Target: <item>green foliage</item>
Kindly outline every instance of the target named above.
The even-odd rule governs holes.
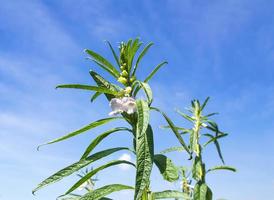
[[[133,187],[125,185],[117,184],[113,184],[111,185],[107,185],[97,189],[89,192],[80,198],[79,200],[98,200],[114,192],[120,191],[123,190],[130,190],[134,189]]]
[[[175,125],[167,120],[169,126],[163,126],[172,130],[175,135],[178,135],[178,130],[183,130],[182,134],[188,133],[189,138],[188,140],[189,144],[184,143],[180,142],[183,141],[183,136],[177,137],[179,141],[182,145],[182,149],[188,150],[184,147],[188,145],[188,149],[191,156],[190,160],[192,160],[191,176],[191,181],[188,181],[185,175],[185,170],[182,176],[183,181],[182,190],[186,192],[191,199],[196,200],[212,200],[212,193],[211,189],[207,186],[206,181],[206,176],[207,172],[218,170],[229,170],[235,172],[236,170],[235,168],[228,166],[219,166],[206,170],[206,166],[202,159],[203,155],[203,151],[209,144],[213,143],[216,147],[219,157],[224,164],[224,160],[221,151],[220,145],[218,140],[228,135],[228,134],[220,131],[218,125],[213,121],[208,118],[212,116],[217,113],[211,113],[204,116],[203,112],[210,98],[207,98],[202,104],[197,100],[193,100],[191,103],[191,107],[187,109],[190,114],[186,114],[178,110],[175,111],[186,120],[192,124],[192,128],[183,128]],[[209,139],[205,144],[201,145],[201,140],[200,142],[202,136],[209,138]],[[168,152],[179,149],[178,147],[172,147],[164,152]],[[213,133],[209,133],[201,134],[202,130],[205,129]],[[194,189],[192,189],[191,182],[193,179],[196,183]]]
[[[160,154],[156,154],[155,156],[154,154],[154,162],[158,168],[163,177],[163,179],[169,181],[169,182],[173,182],[179,179],[179,175],[178,168],[174,165],[172,161],[164,155]]]
[[[153,199],[162,199],[177,198],[175,199],[179,198],[181,199],[188,200],[190,199],[188,195],[182,192],[171,190],[165,190],[167,191],[158,192],[154,192],[153,195]]]
[[[119,76],[119,71],[106,59],[100,55],[95,52],[91,50],[86,49],[85,52],[93,58],[93,61],[101,67],[112,75],[116,78],[120,77]]]
[[[107,131],[101,134],[94,139],[86,149],[84,153],[81,158],[81,159],[85,159],[96,146],[104,139],[111,134],[119,131],[129,131],[131,132],[132,130],[125,127],[116,127],[118,128],[114,128]]]
[[[66,135],[59,138],[53,140],[47,143],[43,144],[38,147],[38,149],[42,146],[44,145],[51,144],[65,140],[75,136],[92,129],[105,124],[114,120],[121,119],[120,117],[112,117],[110,118],[106,118],[98,120],[87,125],[76,131],[74,131]]]
[[[145,189],[149,186],[150,178],[150,174],[152,169],[154,152],[153,138],[153,134],[151,126],[149,124],[149,108],[147,102],[142,100],[138,100],[136,101],[137,111],[137,124],[136,139],[135,137],[136,142],[137,170],[136,175],[135,188],[135,192],[134,199],[139,200],[142,196]]]
[[[193,200],[212,200],[212,192],[210,188],[206,185],[206,183],[199,182],[195,185],[194,192],[194,196]]]
[[[46,179],[39,184],[32,192],[33,194],[40,189],[48,185],[56,182],[70,175],[88,165],[96,161],[109,155],[118,151],[125,150],[129,150],[129,149],[124,147],[120,147],[118,148],[114,148],[101,151],[89,156],[85,159],[83,159],[59,171]]]
[[[62,141],[73,137],[95,128],[101,126],[117,119],[123,119],[128,123],[129,127],[114,127],[96,136],[90,143],[83,154],[80,160],[69,166],[57,172],[40,183],[33,191],[33,193],[41,188],[58,181],[76,172],[84,167],[113,153],[122,150],[131,150],[125,147],[121,147],[105,150],[92,154],[94,148],[98,145],[110,135],[120,131],[128,131],[132,133],[133,141],[132,145],[136,156],[136,170],[135,200],[148,197],[151,193],[149,189],[150,178],[153,162],[156,160],[161,171],[166,179],[170,181],[177,179],[176,168],[171,161],[163,155],[166,166],[164,169],[163,163],[159,159],[159,155],[154,159],[153,131],[149,122],[151,105],[153,100],[152,91],[148,83],[147,83],[166,62],[160,63],[147,77],[144,81],[137,80],[136,75],[137,70],[141,61],[144,57],[153,43],[150,43],[143,48],[138,56],[136,56],[142,44],[137,37],[135,40],[130,39],[126,42],[121,42],[119,48],[119,55],[109,42],[106,42],[111,51],[116,64],[113,64],[103,56],[90,49],[85,50],[91,60],[95,63],[102,69],[113,77],[116,82],[108,81],[101,75],[92,70],[89,72],[96,85],[70,84],[59,85],[55,88],[65,88],[82,90],[88,92],[94,92],[91,97],[91,102],[95,102],[101,94],[104,94],[107,100],[110,101],[114,98],[131,97],[135,98],[141,89],[146,93],[147,100],[136,100],[136,106],[137,112],[133,113],[121,112],[122,117],[113,117],[101,119],[91,123],[78,130],[69,133],[61,137],[51,141],[45,144],[50,144]],[[85,196],[75,196],[71,193],[82,184],[94,176],[100,171],[111,166],[122,164],[126,164],[135,165],[131,162],[118,160],[120,161],[112,161],[106,164],[97,167],[85,175],[65,193],[66,198],[83,199],[109,199],[104,197],[112,192],[124,189],[133,189],[132,187],[117,184],[109,185],[95,190],[89,191]]]
[[[113,192],[129,189],[134,191],[134,200],[147,200],[173,198],[178,199],[205,200],[212,200],[212,193],[206,182],[206,174],[213,171],[222,170],[237,171],[232,167],[224,165],[213,167],[207,170],[202,158],[204,149],[209,145],[214,144],[221,160],[224,164],[224,161],[219,143],[219,139],[223,138],[229,134],[220,131],[218,125],[213,121],[209,119],[214,113],[204,115],[203,112],[210,98],[207,98],[202,104],[197,100],[192,100],[188,115],[178,110],[177,111],[182,117],[192,124],[192,127],[188,128],[177,126],[174,123],[168,116],[158,108],[151,106],[153,102],[153,95],[151,87],[148,83],[154,76],[167,62],[165,61],[157,65],[146,77],[143,81],[137,79],[137,71],[142,60],[149,50],[153,43],[149,43],[142,49],[140,49],[143,43],[138,38],[134,39],[130,39],[126,42],[121,42],[119,46],[119,52],[116,52],[109,41],[105,41],[112,53],[115,64],[113,64],[103,56],[92,50],[86,49],[85,51],[91,60],[99,66],[103,71],[109,73],[114,81],[107,80],[100,74],[92,70],[88,71],[96,85],[70,84],[59,85],[55,88],[65,88],[82,90],[86,92],[91,92],[91,102],[95,102],[102,93],[114,108],[113,102],[121,102],[130,99],[129,106],[135,106],[134,109],[118,109],[118,111],[113,108],[112,114],[120,113],[122,117],[110,117],[97,120],[79,129],[68,134],[53,140],[43,145],[50,144],[66,140],[90,130],[118,119],[123,120],[128,124],[124,127],[113,127],[96,136],[89,144],[82,155],[80,160],[60,170],[40,183],[33,191],[33,193],[46,186],[61,180],[66,177],[78,171],[94,162],[102,159],[118,151],[125,150],[132,152],[136,157],[136,164],[125,160],[114,160],[99,166],[86,173],[72,186],[65,193],[62,197],[63,200],[110,200],[107,196]],[[71,193],[89,181],[101,171],[105,169],[120,164],[127,164],[136,167],[135,182],[135,187],[118,184],[107,185],[100,188],[87,190],[87,194],[81,195]],[[154,110],[160,113],[168,124],[162,127],[171,130],[177,139],[181,146],[177,147],[170,147],[159,154],[154,155],[154,138],[153,131],[150,121],[150,110]],[[182,191],[167,190],[159,192],[152,192],[150,189],[150,179],[153,163],[155,163],[163,177],[163,179],[172,182],[182,179]],[[133,148],[121,147],[106,149],[93,154],[93,151],[100,143],[111,135],[121,131],[126,131],[131,133],[133,143],[128,145]],[[179,167],[175,166],[171,159],[163,155],[175,151],[182,151],[187,154],[192,162],[192,166],[191,170],[187,170],[183,167]],[[147,95],[145,100],[137,99],[141,90]],[[201,145],[201,137],[208,138],[205,143]],[[196,187],[191,186],[193,180]],[[209,131],[202,134],[203,130]]]
[[[128,161],[122,160],[115,160],[113,161],[112,161],[93,170],[92,170],[84,176],[68,190],[64,195],[70,194],[72,192],[76,189],[80,187],[80,186],[91,178],[95,175],[100,171],[106,168],[117,165],[122,164],[126,164],[131,165],[135,167],[136,166],[132,163]]]

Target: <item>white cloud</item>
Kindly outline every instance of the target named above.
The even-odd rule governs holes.
[[[130,155],[130,154],[125,153],[123,154],[119,157],[119,160],[122,160],[131,161],[132,159]],[[129,170],[130,169],[130,165],[126,164],[121,164],[120,166],[119,164],[119,168],[121,168],[123,170]]]

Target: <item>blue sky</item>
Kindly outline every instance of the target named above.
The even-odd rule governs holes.
[[[230,133],[229,137],[222,141],[223,151],[227,164],[236,166],[239,171],[235,174],[227,172],[209,175],[208,181],[215,194],[214,199],[223,198],[231,200],[253,200],[273,198],[274,184],[273,132],[274,126],[274,87],[273,83],[274,65],[274,2],[261,0],[193,1],[188,0],[130,1],[123,0],[111,1],[100,0],[96,1],[78,0],[54,1],[12,0],[1,2],[0,11],[0,158],[0,200],[32,199],[43,200],[54,199],[63,192],[76,180],[74,176],[40,191],[33,197],[30,192],[37,183],[53,173],[77,160],[90,140],[97,134],[115,124],[97,129],[65,142],[45,147],[36,152],[37,145],[76,129],[97,119],[106,117],[110,110],[106,101],[102,98],[95,105],[89,102],[90,94],[84,92],[53,89],[59,83],[92,83],[88,73],[89,69],[99,69],[84,58],[83,49],[88,48],[98,51],[111,59],[111,54],[103,41],[107,39],[117,46],[118,42],[138,36],[145,42],[154,41],[155,45],[142,62],[142,72],[138,74],[141,79],[161,61],[168,59],[169,63],[151,82],[155,100],[154,105],[162,108],[179,123],[184,123],[174,112],[174,108],[184,109],[191,99],[211,97],[208,111],[217,111],[221,114],[215,118],[222,129]],[[99,174],[98,186],[119,181],[133,185],[133,169],[125,170],[115,167]],[[164,123],[160,116],[153,114],[152,123],[155,129],[156,152],[170,145],[176,145],[177,142],[171,133],[158,129],[159,125]],[[116,145],[126,145],[131,141],[129,136],[122,133],[101,144],[97,150]],[[164,183],[155,168],[153,175],[152,189],[159,190],[167,187],[176,188],[176,184]],[[207,151],[206,157],[211,167],[220,163],[213,148]],[[131,193],[124,192],[113,195],[114,199],[131,199]],[[173,155],[178,164],[185,164],[185,159],[180,155]],[[118,159],[122,153],[111,156]]]

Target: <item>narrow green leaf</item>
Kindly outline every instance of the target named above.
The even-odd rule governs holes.
[[[134,189],[133,187],[119,184],[110,184],[112,185],[107,185],[97,189],[90,192],[89,192],[80,198],[79,200],[99,200],[99,199],[104,197],[114,192],[120,191],[122,190],[126,190],[130,189],[130,190]]]
[[[136,63],[134,67],[132,75],[135,75],[136,71],[138,67],[139,63],[145,55],[149,49],[153,44],[154,43],[149,43],[143,50],[140,54],[138,58],[137,59]]]
[[[156,68],[146,77],[148,78],[145,78],[144,82],[147,83],[157,72],[160,68],[166,64],[167,64],[169,63],[165,61],[156,66]]]
[[[194,122],[194,119],[191,117],[185,114],[179,110],[176,110],[176,112],[184,118],[191,122]]]
[[[136,100],[137,114],[138,115],[137,122],[137,134],[139,134],[139,137],[143,137],[145,135],[149,122],[149,117],[150,119],[149,111],[150,113],[149,107],[147,102],[143,100]],[[136,136],[137,138],[137,135]]]
[[[93,102],[103,93],[97,92],[93,94],[91,98],[91,102]]]
[[[59,138],[58,138],[46,143],[39,146],[38,149],[38,151],[40,147],[46,145],[62,141],[75,136],[87,131],[91,129],[95,128],[99,126],[101,126],[109,122],[119,119],[121,119],[121,117],[109,117],[111,118],[106,118],[95,121],[87,125],[76,131],[74,131],[66,135]]]
[[[224,158],[223,158],[220,146],[218,140],[217,140],[214,138],[219,136],[218,135],[216,136],[215,137],[210,134],[203,134],[206,136],[210,137],[214,143],[218,154],[220,159],[221,159],[222,163],[225,164]]]
[[[170,153],[170,152],[179,151],[180,152],[185,151],[185,148],[183,146],[180,146],[176,147],[171,147],[164,150],[159,153],[163,154]]]
[[[103,57],[95,52],[91,50],[86,49],[85,52],[88,54],[95,60],[99,63],[105,66],[108,70],[109,73],[111,70],[111,74],[115,77],[118,78],[119,76],[120,75],[118,70],[108,61]]]
[[[187,129],[182,127],[174,126],[174,129],[175,127],[178,131],[181,130],[182,132],[182,134],[190,133],[192,130],[193,129]],[[169,129],[171,129],[171,127],[167,125],[165,126],[160,126],[160,128]]]
[[[134,199],[136,200],[140,200],[145,189],[148,186],[151,172],[153,163],[154,148],[153,141],[153,132],[151,126],[147,123],[149,123],[149,113],[150,111],[147,102],[142,100],[138,100],[136,101],[137,111],[137,119],[136,142],[136,156],[137,168],[136,172],[135,191]]]
[[[115,86],[106,80],[101,76],[95,72],[93,71],[91,71],[89,72],[91,76],[99,87],[103,87],[108,89],[114,92],[118,93],[118,92]],[[105,93],[106,98],[110,101],[110,100],[116,96],[109,94]]]
[[[223,134],[219,135],[216,137],[215,137],[211,135],[211,138],[209,135],[211,134],[203,134],[206,136],[210,137],[211,139],[203,145],[204,147],[213,142],[215,142],[215,141],[228,135],[229,134]]]
[[[124,147],[120,147],[118,148],[114,148],[101,151],[94,154],[69,166],[59,171],[46,179],[39,184],[38,185],[32,192],[33,194],[40,189],[48,185],[56,182],[68,176],[86,166],[100,159],[118,151],[125,150],[129,150],[129,149]]]
[[[94,139],[86,149],[84,153],[81,158],[82,159],[86,158],[95,147],[104,139],[111,134],[119,131],[131,131],[130,129],[123,127],[117,127],[119,128],[114,128],[107,131],[101,134]]]
[[[167,115],[163,112],[157,108],[153,107],[150,108],[154,110],[155,110],[161,113],[167,122],[168,124],[171,128],[176,137],[180,143],[182,145],[189,155],[191,155],[191,154],[188,147],[187,146],[182,137],[176,128],[176,127]]]
[[[87,90],[94,91],[107,94],[117,95],[119,93],[117,92],[103,87],[91,86],[87,85],[75,84],[65,84],[63,85],[59,85],[55,88],[59,89],[57,88],[63,88],[78,89]]]
[[[204,102],[201,107],[201,111],[204,109],[208,102],[210,98],[211,97],[207,97],[205,101]]]
[[[172,161],[164,155],[160,154],[156,154],[155,156],[154,154],[154,162],[158,168],[164,179],[165,180],[170,181],[168,182],[173,182],[179,179],[179,175],[178,168],[174,165]]]
[[[141,197],[145,190],[149,185],[150,181],[150,175],[152,170],[154,151],[153,136],[153,132],[151,126],[149,125],[147,129],[144,137],[141,137],[137,140],[136,145],[137,168],[136,174],[135,189],[135,195],[134,195],[136,200],[140,200]]]
[[[143,89],[147,97],[147,98],[149,105],[152,103],[153,99],[152,91],[149,85],[149,84],[139,81],[137,81],[135,82],[139,84],[139,87],[136,88],[134,92],[134,96],[136,96],[141,87]]]
[[[110,42],[108,41],[106,41],[112,52],[113,56],[114,57],[116,62],[118,66],[119,68],[120,66],[119,59],[117,55]]]
[[[72,194],[67,195],[64,197],[59,200],[80,200],[78,199],[82,196],[81,195],[70,193]],[[59,199],[58,197],[57,200]]]
[[[155,192],[153,194],[153,198],[156,199],[164,199],[177,198],[181,198],[185,200],[190,200],[190,199],[189,195],[185,194],[185,193],[173,190],[165,190],[167,191]]]
[[[115,160],[113,161],[112,161],[95,169],[94,169],[88,173],[84,176],[71,187],[64,195],[66,195],[72,192],[76,189],[78,188],[92,177],[100,171],[109,167],[121,164],[126,164],[131,165],[135,167],[136,166],[132,163],[128,161],[124,160]]]
[[[228,171],[236,172],[237,171],[234,167],[228,166],[218,166],[211,168],[206,171],[209,172],[219,170],[230,170]]]
[[[129,61],[129,66],[128,64],[129,68],[129,71],[131,71],[133,60],[136,54],[136,53],[142,44],[143,43],[139,43],[139,38],[136,38],[134,41],[130,50],[128,61]]]
[[[114,77],[116,78],[114,79],[118,78],[116,73],[113,72],[112,69],[109,68],[97,61],[91,58],[90,60],[92,60],[94,62],[103,69],[108,72]]]

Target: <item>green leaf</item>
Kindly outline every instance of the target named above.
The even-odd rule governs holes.
[[[174,129],[175,127],[178,131],[180,130],[183,132],[181,134],[191,133],[192,129],[187,129],[182,127],[174,126]],[[171,129],[171,127],[167,125],[165,126],[160,126],[160,128],[167,129]]]
[[[91,123],[86,126],[85,126],[78,130],[72,132],[66,135],[59,138],[58,138],[46,143],[39,146],[38,149],[38,151],[40,147],[46,145],[62,141],[75,136],[80,134],[89,130],[105,124],[114,120],[121,119],[121,117],[112,117],[110,118],[106,118],[95,121]]]
[[[212,192],[210,188],[204,183],[203,183],[200,188],[200,200],[212,200]]]
[[[97,64],[99,63],[101,67],[104,66],[103,69],[107,70],[110,74],[117,78],[120,76],[119,71],[108,61],[103,57],[95,52],[94,52],[91,50],[86,49],[85,52],[91,56],[96,62]]]
[[[149,122],[150,115],[149,112],[150,112],[149,107],[147,102],[143,100],[136,100],[137,114],[138,118],[137,119],[137,131],[136,138],[138,134],[140,136],[138,137],[143,137],[145,135]]]
[[[185,149],[190,156],[191,154],[187,146],[182,137],[176,128],[176,127],[171,120],[165,113],[161,111],[157,108],[153,107],[151,107],[151,109],[155,110],[161,113],[167,122],[168,124],[171,128],[171,129],[177,138],[180,143]]]
[[[208,102],[210,98],[211,97],[207,97],[203,104],[202,105],[200,110],[202,111],[204,109]]]
[[[129,150],[129,149],[124,147],[120,147],[118,148],[114,148],[101,151],[94,154],[71,165],[59,171],[46,179],[39,184],[38,185],[32,192],[33,194],[40,189],[48,185],[56,182],[68,176],[86,166],[100,159],[118,151],[125,150]]]
[[[136,38],[133,43],[131,49],[130,47],[130,51],[128,55],[129,56],[128,58],[129,66],[128,64],[129,68],[129,71],[131,71],[132,65],[133,60],[136,54],[136,53],[142,44],[143,43],[139,43],[139,38]]]
[[[206,136],[210,137],[211,139],[207,142],[204,144],[204,147],[213,142],[217,141],[219,139],[224,137],[228,135],[229,134],[224,133],[226,134],[217,135],[219,136],[215,137],[209,134],[203,134]]]
[[[118,93],[118,92],[115,86],[109,82],[107,81],[101,76],[95,72],[93,71],[91,71],[89,72],[91,76],[99,87],[103,87],[108,89],[114,92]],[[105,93],[105,95],[109,101],[116,96],[114,95],[113,95]]]
[[[215,137],[210,134],[203,134],[206,136],[210,137],[214,143],[218,153],[219,157],[224,165],[225,163],[224,158],[223,158],[220,146],[218,140],[213,139],[217,136],[215,136]]]
[[[59,200],[80,200],[78,199],[82,196],[81,195],[75,194],[71,194],[67,195],[66,197],[64,197],[61,199]],[[58,197],[57,199],[59,199]]]
[[[177,198],[181,198],[185,200],[189,200],[190,199],[189,195],[185,194],[185,193],[173,190],[165,190],[167,191],[155,192],[153,194],[153,199],[162,199]]]
[[[116,53],[115,52],[115,51],[112,46],[110,42],[108,41],[106,41],[110,48],[112,52],[113,56],[114,57],[116,62],[119,67],[120,67],[119,59]]]
[[[191,117],[178,110],[175,111],[184,118],[191,122],[194,122],[194,119]]]
[[[92,86],[87,85],[75,84],[66,84],[62,85],[59,85],[55,88],[59,89],[57,88],[63,88],[78,89],[87,90],[94,91],[107,94],[117,95],[118,93],[119,92],[115,91],[102,87]]]
[[[196,184],[194,190],[194,200],[212,200],[212,192],[210,188],[204,183],[199,182],[197,183]]]
[[[153,132],[151,126],[147,123],[149,123],[149,108],[147,102],[142,100],[138,100],[136,101],[137,111],[137,119],[136,142],[136,156],[137,168],[136,172],[135,191],[134,199],[136,200],[140,200],[144,191],[148,185],[152,168],[153,162],[154,149],[153,140]]]
[[[72,192],[76,189],[78,188],[92,177],[100,171],[106,168],[117,165],[122,164],[126,164],[131,165],[135,167],[136,166],[132,163],[128,161],[124,160],[116,160],[112,161],[95,169],[94,169],[88,173],[84,176],[69,189],[64,195],[66,195]]]
[[[228,171],[236,172],[237,171],[234,167],[228,166],[218,166],[211,168],[206,171],[209,172],[219,170],[230,170]]]
[[[165,61],[163,62],[156,66],[156,67],[147,77],[144,81],[146,83],[151,79],[160,68],[166,64],[167,64],[169,63]]]
[[[89,192],[80,198],[79,200],[97,200],[114,192],[120,191],[123,190],[134,189],[133,187],[119,184],[110,184],[112,185],[107,185],[97,189],[90,192]]]
[[[179,146],[175,147],[171,147],[164,150],[159,153],[163,154],[170,153],[170,152],[179,151],[180,152],[185,151],[185,148],[182,146]]]
[[[93,102],[103,93],[98,92],[94,93],[94,94],[91,98],[91,102]]]
[[[132,76],[135,75],[136,71],[138,67],[139,62],[140,62],[145,55],[149,49],[153,44],[154,43],[149,43],[143,50],[140,54],[138,58],[137,59],[136,63],[133,70]]]
[[[101,134],[94,139],[86,149],[84,153],[81,158],[82,159],[86,158],[95,147],[104,139],[111,134],[115,132],[122,131],[131,131],[130,129],[123,127],[117,127],[119,128],[114,128],[107,131]]]
[[[179,179],[179,175],[178,168],[174,165],[172,161],[164,155],[160,154],[156,154],[155,156],[154,154],[154,162],[158,168],[164,179],[165,180],[170,181],[168,182],[173,182]]]
[[[136,96],[141,87],[142,88],[143,88],[144,91],[147,97],[147,98],[149,105],[152,103],[153,99],[152,91],[149,85],[149,84],[139,81],[137,81],[135,82],[139,84],[139,85],[134,92],[134,96]]]

